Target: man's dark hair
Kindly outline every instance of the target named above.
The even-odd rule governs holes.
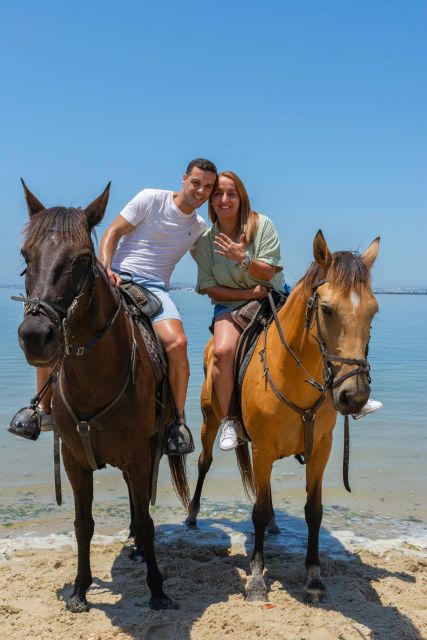
[[[196,158],[189,163],[186,170],[186,175],[190,174],[193,168],[198,168],[202,170],[202,171],[206,171],[211,172],[217,175],[217,169],[215,165],[210,161],[206,159],[202,158]]]

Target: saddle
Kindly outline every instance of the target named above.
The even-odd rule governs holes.
[[[234,410],[233,413],[237,415],[243,426],[241,411],[241,391],[244,378],[246,371],[253,354],[258,338],[264,327],[269,325],[273,318],[273,313],[268,298],[261,301],[251,301],[233,311],[231,315],[233,320],[243,331],[240,337],[236,352],[234,367],[234,371],[235,385],[231,404]],[[288,294],[272,290],[271,294],[277,311],[286,303]]]

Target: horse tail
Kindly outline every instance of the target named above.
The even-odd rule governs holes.
[[[235,449],[237,461],[245,493],[250,500],[255,496],[255,486],[252,463],[251,460],[248,443],[245,443],[240,445]]]
[[[188,510],[190,499],[190,493],[187,476],[186,455],[169,455],[168,459],[172,482],[175,491],[183,506]]]

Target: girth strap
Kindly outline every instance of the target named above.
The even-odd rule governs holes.
[[[55,429],[53,434],[54,442],[54,472],[55,490],[56,502],[59,507],[62,503],[62,490],[61,486],[60,463],[60,438],[58,433]]]

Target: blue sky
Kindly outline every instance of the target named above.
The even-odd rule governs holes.
[[[0,7],[1,114],[0,188],[3,228],[0,241],[1,283],[18,282],[20,233],[27,217],[18,176],[22,176],[44,204],[85,205],[112,179],[111,201],[98,235],[135,193],[146,186],[179,190],[182,172],[190,159],[199,155],[212,159],[220,169],[231,168],[244,179],[254,208],[270,216],[279,230],[287,280],[293,282],[303,274],[312,257],[312,239],[320,227],[332,249],[363,249],[379,234],[382,248],[373,274],[376,286],[427,286],[425,247],[427,238],[426,119],[427,107],[426,60],[427,3],[423,0],[282,0],[210,2],[67,2],[2,0]],[[175,273],[175,280],[194,282],[195,269],[190,258],[183,259]]]

